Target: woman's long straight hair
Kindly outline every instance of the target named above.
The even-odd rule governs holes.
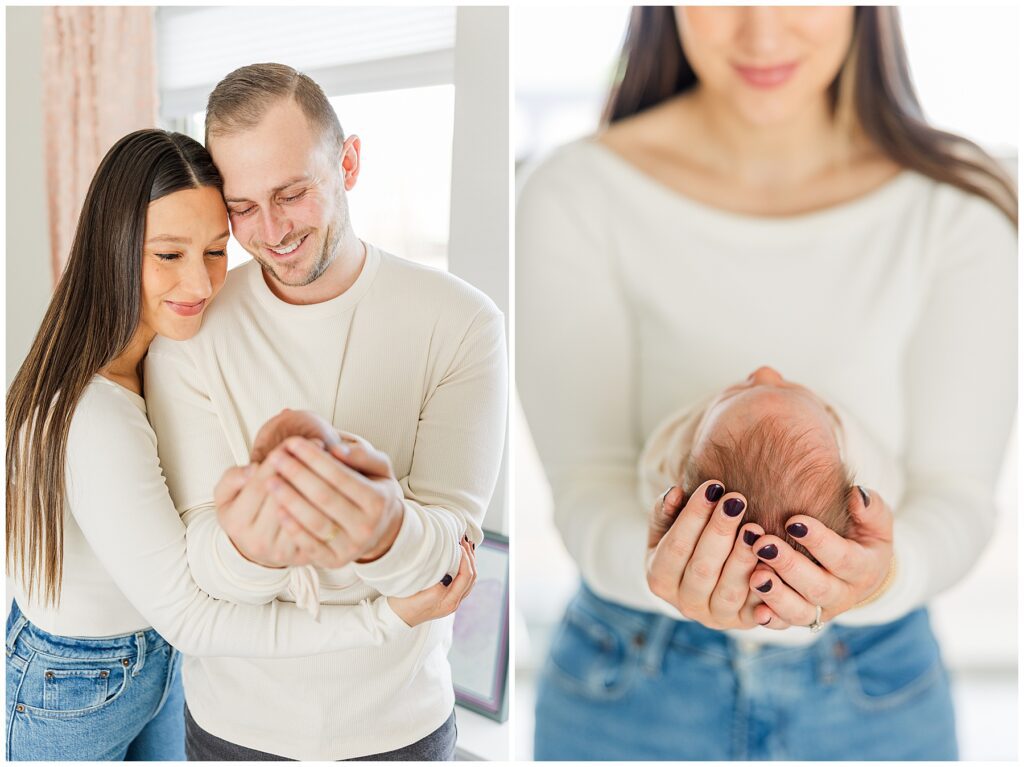
[[[9,574],[19,578],[29,596],[54,607],[59,604],[63,570],[63,524],[66,501],[65,454],[73,413],[90,379],[127,349],[140,323],[142,291],[142,257],[148,204],[176,191],[210,186],[222,188],[221,178],[204,146],[187,136],[149,128],[124,136],[106,153],[90,185],[80,215],[67,266],[55,290],[36,337],[9,390],[6,405],[6,549]]]
[[[855,12],[854,30],[849,54],[828,93],[834,117],[860,129],[877,147],[898,164],[991,201],[1017,226],[1017,191],[1012,180],[993,158],[970,140],[932,127],[927,123],[912,84],[897,7],[859,6]],[[634,7],[620,57],[617,76],[605,105],[601,123],[605,126],[640,112],[697,86],[697,77],[685,56],[672,7]]]

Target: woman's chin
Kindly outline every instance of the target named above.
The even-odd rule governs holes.
[[[176,341],[184,341],[193,337],[200,330],[203,313],[189,318],[178,318],[170,319],[162,323],[157,329],[157,335]]]

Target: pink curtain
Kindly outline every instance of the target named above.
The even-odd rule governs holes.
[[[104,154],[120,137],[132,131],[157,125],[157,101],[153,9],[148,7],[50,7],[45,9],[43,37],[44,123],[48,205],[52,266],[55,284],[61,274],[72,243],[78,216],[90,181]]]

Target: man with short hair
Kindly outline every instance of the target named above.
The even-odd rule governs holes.
[[[357,239],[346,201],[359,176],[360,138],[345,135],[323,91],[309,78],[282,64],[256,64],[232,72],[212,91],[207,112],[207,145],[222,176],[233,234],[255,260],[232,271],[196,338],[180,343],[160,339],[152,347],[146,363],[146,394],[170,491],[188,529],[189,562],[196,580],[212,595],[248,604],[292,599],[315,613],[320,603],[356,605],[379,595],[406,596],[451,577],[458,569],[463,535],[479,544],[482,518],[496,481],[504,438],[507,382],[503,316],[486,296],[449,274],[408,263]],[[448,660],[452,619],[443,619],[400,630],[388,642],[314,657],[185,659],[189,759],[447,759],[454,753],[454,697]],[[316,412],[350,438],[328,451],[308,440],[292,439],[287,453],[275,457],[271,480],[262,469],[250,473],[240,494],[214,502],[212,490],[222,476],[249,462],[258,428],[285,407]]]

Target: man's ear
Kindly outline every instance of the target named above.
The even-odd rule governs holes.
[[[357,182],[360,169],[360,157],[361,143],[360,138],[354,134],[346,138],[342,148],[341,167],[346,191],[351,191]]]

